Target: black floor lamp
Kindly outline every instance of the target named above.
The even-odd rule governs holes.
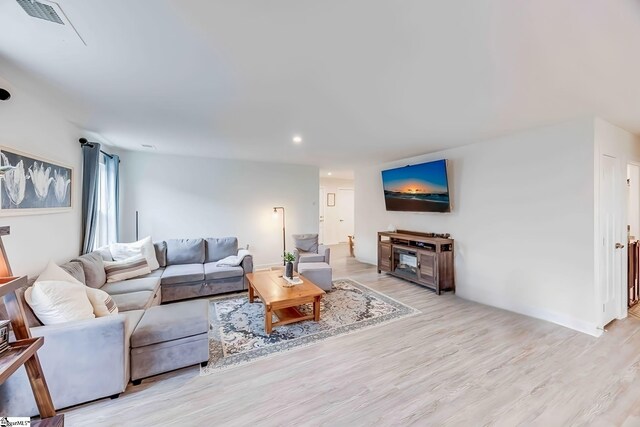
[[[287,264],[284,260],[284,254],[286,251],[286,239],[285,218],[285,208],[283,207],[274,207],[273,210],[273,214],[274,218],[277,218],[278,212],[276,211],[281,210],[282,210],[282,228],[283,248],[283,265]]]

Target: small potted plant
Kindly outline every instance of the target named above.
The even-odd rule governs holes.
[[[293,263],[295,260],[295,256],[290,252],[284,252],[283,257],[283,258],[285,262],[285,277],[289,278],[293,278]]]

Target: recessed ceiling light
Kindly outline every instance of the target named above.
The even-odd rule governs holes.
[[[332,175],[332,172],[328,172],[327,175],[330,176]]]
[[[302,142],[302,137],[298,135],[295,135],[292,140],[293,140],[294,143],[299,144]]]

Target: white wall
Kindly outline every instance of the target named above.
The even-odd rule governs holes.
[[[273,206],[285,206],[286,212],[287,249],[292,250],[291,233],[318,233],[318,206],[319,172],[317,167],[233,160],[174,156],[142,152],[122,152],[121,157],[122,224],[121,241],[132,241],[135,235],[135,210],[140,211],[140,238],[150,234],[155,239],[237,236],[241,246],[250,245],[256,267],[281,263],[282,243],[281,218],[273,219],[272,211]]]
[[[594,304],[594,190],[594,124],[592,119],[580,119],[558,125],[540,128],[480,143],[386,164],[357,169],[355,174],[356,196],[356,255],[361,261],[376,263],[376,233],[393,224],[398,228],[426,232],[450,233],[455,240],[455,265],[457,296],[544,319],[596,335]],[[380,170],[442,158],[449,159],[450,186],[453,206],[451,214],[390,212],[385,211]]]
[[[338,205],[338,189],[354,189],[354,180],[349,179],[329,178],[320,178],[320,186],[324,188],[325,193],[334,193],[336,196],[336,203],[334,207],[327,206],[326,195],[324,202],[324,241],[321,243],[329,245],[336,244],[342,241],[347,241],[346,236],[340,236],[340,208]]]
[[[37,274],[44,268],[49,259],[59,262],[65,262],[79,254],[81,243],[81,209],[80,205],[81,177],[81,150],[78,140],[80,135],[78,128],[61,117],[54,108],[43,104],[26,91],[11,85],[0,77],[0,86],[12,92],[11,100],[0,102],[0,144],[29,154],[73,166],[75,176],[72,191],[74,208],[71,212],[43,215],[5,216],[0,218],[0,225],[7,225],[11,227],[11,235],[3,238],[14,274]]]

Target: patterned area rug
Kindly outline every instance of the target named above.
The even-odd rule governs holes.
[[[640,302],[638,305],[637,303],[634,307],[630,308],[628,312],[629,314],[637,319],[640,319]]]
[[[201,375],[206,375],[224,369],[244,364],[292,349],[310,345],[329,338],[352,333],[365,329],[385,324],[420,312],[414,309],[351,279],[333,281],[333,290],[323,297],[321,305],[321,322],[308,321],[300,322],[274,328],[270,336],[264,333],[264,305],[258,300],[250,305],[246,293],[211,300],[210,309],[210,357],[208,366],[201,369]],[[312,312],[312,304],[300,306],[300,311],[306,314]]]

